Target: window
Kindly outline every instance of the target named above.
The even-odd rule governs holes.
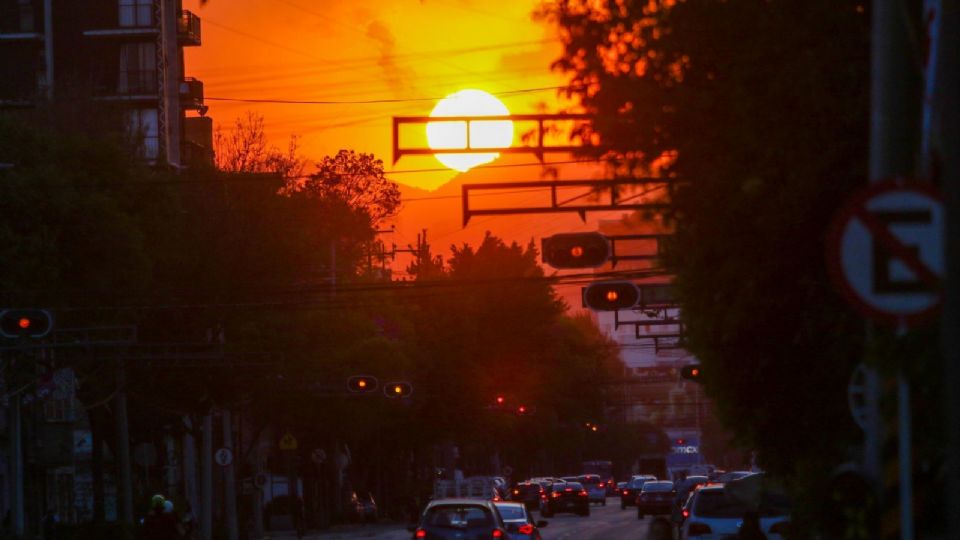
[[[122,27],[148,27],[153,26],[153,0],[119,0],[119,25]]]
[[[117,82],[117,90],[120,95],[141,94],[156,94],[158,91],[156,73],[156,50],[154,42],[146,43],[129,43],[121,45],[120,54],[120,69]]]
[[[155,109],[136,109],[128,112],[128,121],[127,125],[129,134],[137,141],[141,157],[148,159],[156,159],[159,155],[159,145],[160,139],[158,121],[158,111]]]

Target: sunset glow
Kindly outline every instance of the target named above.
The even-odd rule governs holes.
[[[482,121],[470,122],[468,134],[467,122],[429,122],[426,128],[428,144],[433,149],[480,148],[496,148],[509,147],[512,143],[514,130],[512,121]],[[494,96],[481,90],[463,90],[448,96],[439,102],[430,114],[430,117],[463,116],[506,115],[511,114],[506,106]],[[483,153],[481,154],[435,154],[436,159],[449,168],[464,172],[478,165],[491,162],[499,157],[500,153]]]

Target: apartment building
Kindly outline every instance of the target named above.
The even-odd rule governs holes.
[[[137,142],[140,155],[148,162],[159,166],[186,167],[212,162],[212,120],[206,116],[202,81],[185,76],[184,47],[201,45],[200,17],[182,8],[181,0],[0,0],[0,109],[39,107],[51,103],[75,103],[89,112],[115,115]]]

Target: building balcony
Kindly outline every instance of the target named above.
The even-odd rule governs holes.
[[[187,10],[182,10],[178,18],[177,27],[177,35],[178,43],[182,46],[201,46],[201,27],[200,18],[193,13]]]
[[[203,82],[197,79],[190,77],[185,77],[180,83],[179,95],[182,108],[187,109],[192,109],[197,110],[203,107],[204,91]]]
[[[157,73],[154,68],[153,70],[122,70],[118,72],[108,73],[100,77],[95,87],[95,93],[100,99],[112,101],[154,101],[158,99],[159,92]]]

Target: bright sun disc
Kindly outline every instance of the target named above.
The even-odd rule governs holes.
[[[503,103],[491,94],[478,90],[462,90],[448,96],[439,102],[430,114],[430,117],[463,116],[510,115],[509,111]],[[509,147],[513,141],[513,122],[508,120],[470,122],[469,139],[469,148],[500,148]],[[448,122],[428,122],[426,126],[427,141],[430,149],[452,149],[468,147],[467,123],[463,121],[450,121]],[[498,157],[500,153],[478,153],[476,154],[434,154],[437,160],[449,168],[464,172],[475,166],[491,162]]]

